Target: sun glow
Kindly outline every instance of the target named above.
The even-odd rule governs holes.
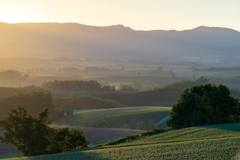
[[[5,10],[5,8],[0,10],[1,22],[11,23],[28,22],[32,22],[34,18],[30,13],[29,15],[29,8],[23,7],[12,6],[11,8],[6,8]]]
[[[114,0],[116,1],[108,0],[64,0],[0,0],[0,22],[12,23],[27,22],[58,22],[62,23],[69,22],[75,22],[90,25],[105,26],[117,24],[122,24],[137,30],[143,30],[162,29],[169,30],[173,29],[177,30],[190,29],[201,25],[208,26],[214,26],[238,29],[240,25],[239,21],[235,18],[240,16],[239,8],[240,4],[239,0],[220,1],[216,0],[208,1],[210,0],[192,1],[188,0],[176,1],[154,0],[150,1],[138,0]]]

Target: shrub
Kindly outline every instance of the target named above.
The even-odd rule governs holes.
[[[147,130],[147,126],[144,121],[141,121],[137,123],[137,125],[136,129],[139,130]]]
[[[126,129],[130,129],[130,127],[126,122],[125,124],[121,126],[121,128]]]
[[[156,122],[153,120],[149,120],[148,123],[148,129],[150,130],[156,128],[155,125]]]
[[[110,128],[110,127],[107,121],[103,120],[97,123],[97,128]]]

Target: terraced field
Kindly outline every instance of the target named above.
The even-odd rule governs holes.
[[[58,119],[54,121],[54,125],[66,125],[73,126],[92,127],[96,127],[97,123],[102,120],[106,120],[112,128],[120,128],[122,125],[127,124],[129,125],[131,129],[136,129],[136,126],[139,121],[144,121],[147,125],[149,120],[153,120],[157,121],[168,115],[171,110],[171,107],[147,106],[143,107],[127,107],[123,108],[105,109],[101,109],[95,110],[97,109],[89,110],[74,110],[74,115],[68,116],[61,118]]]

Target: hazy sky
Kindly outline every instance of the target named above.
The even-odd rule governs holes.
[[[212,26],[232,28],[240,31],[240,0],[0,0],[0,22],[14,23],[21,22],[75,22],[89,25],[104,26],[119,24],[123,24],[124,26],[128,26],[136,30],[151,30],[156,29],[173,30],[171,29],[181,30],[194,28],[201,25],[208,26]]]

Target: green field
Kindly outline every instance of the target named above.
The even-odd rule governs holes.
[[[149,120],[153,119],[153,120],[157,121],[168,115],[171,110],[171,107],[159,107],[150,106],[146,107],[129,107],[110,109],[101,109],[95,110],[97,109],[89,110],[76,110],[74,111],[74,115],[63,117],[56,120],[55,120],[53,124],[58,125],[62,125],[77,126],[79,125],[83,127],[95,127],[98,122],[102,120],[106,120],[112,128],[120,128],[122,125],[127,124],[131,127],[129,128],[135,129],[137,124],[139,121],[143,121],[147,124]]]

